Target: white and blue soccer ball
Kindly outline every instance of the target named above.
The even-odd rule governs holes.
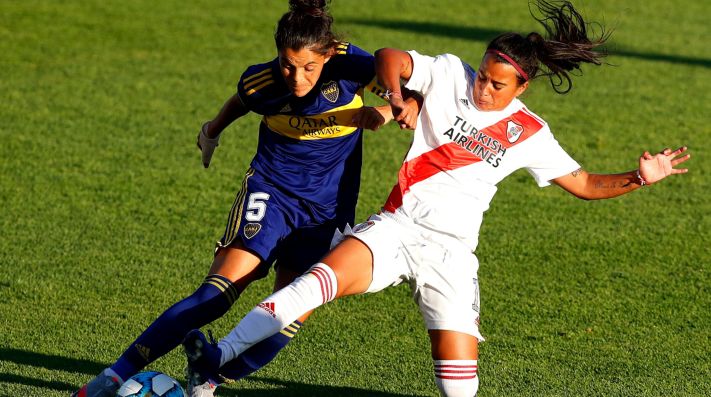
[[[186,393],[177,381],[168,375],[154,371],[147,371],[138,373],[123,383],[117,393],[117,397],[187,397]]]

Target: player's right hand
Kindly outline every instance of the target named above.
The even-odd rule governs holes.
[[[219,144],[219,135],[214,138],[210,138],[207,134],[207,130],[209,125],[209,121],[203,124],[203,125],[199,134],[197,138],[197,147],[201,150],[202,154],[202,161],[205,168],[208,168],[213,154],[215,149]]]

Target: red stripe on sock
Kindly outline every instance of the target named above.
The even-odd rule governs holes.
[[[329,302],[333,299],[334,294],[335,296],[335,292],[333,289],[333,280],[330,273],[326,271],[326,269],[319,267],[318,267],[313,270],[317,270],[323,274],[326,284],[326,298],[323,303]]]
[[[314,271],[318,271],[324,277],[326,289],[327,296],[325,298],[324,303],[325,303],[332,300],[334,295],[333,287],[333,283],[332,279],[330,275],[325,269],[317,267],[318,268],[314,268]]]
[[[468,380],[476,378],[477,375],[476,374],[469,376],[444,376],[438,375],[436,374],[435,376],[440,379],[457,380]]]
[[[446,365],[435,365],[435,368],[466,368],[475,369],[479,366],[475,365],[448,365],[444,364]]]
[[[476,369],[472,370],[441,370],[435,369],[435,373],[451,373],[458,374],[456,373],[463,374],[476,373],[477,371]]]
[[[315,269],[312,269],[311,274],[315,276],[319,282],[322,296],[323,303],[325,303],[325,292],[324,283],[322,279],[323,276],[315,271]]]

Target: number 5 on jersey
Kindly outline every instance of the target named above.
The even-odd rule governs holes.
[[[245,212],[245,219],[250,222],[258,222],[262,220],[265,215],[267,207],[266,201],[271,197],[268,193],[260,192],[256,192],[251,194],[250,194],[248,202],[247,209]]]

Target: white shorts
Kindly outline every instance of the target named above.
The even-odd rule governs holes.
[[[428,329],[457,331],[476,336],[480,341],[484,340],[479,331],[479,290],[477,277],[478,261],[473,252],[462,242],[452,237],[426,229],[413,223],[409,219],[387,212],[371,216],[369,220],[356,226],[346,233],[364,242],[370,249],[373,255],[373,279],[367,291],[368,293],[377,292],[406,281],[410,284],[414,298],[419,307]]]

